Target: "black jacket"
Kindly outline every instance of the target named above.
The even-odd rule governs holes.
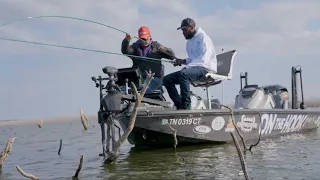
[[[133,68],[139,68],[140,72],[142,73],[143,77],[146,77],[145,70],[149,71],[150,70],[154,73],[155,73],[154,77],[157,77],[162,78],[164,75],[164,67],[161,61],[158,61],[140,58],[133,57],[129,57],[132,59],[133,63]],[[165,47],[156,41],[152,41],[151,46],[148,53],[146,57],[151,58],[161,59],[164,58],[169,59],[173,59],[175,55],[172,49]],[[144,52],[143,51],[140,46],[139,41],[134,42],[132,45],[129,45],[130,42],[126,39],[125,38],[122,42],[121,51],[124,55],[125,54],[137,56],[141,56],[142,57]],[[167,53],[164,53],[158,49],[162,46],[166,52]]]

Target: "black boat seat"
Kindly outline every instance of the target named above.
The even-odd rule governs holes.
[[[155,99],[163,101],[167,101],[166,100],[163,94],[164,94],[164,91],[162,87],[159,89],[157,89],[153,91],[150,93],[145,93],[144,97],[151,98],[151,99]],[[129,87],[128,90],[128,94],[133,94],[131,87]],[[141,92],[142,88],[137,88],[139,94]]]
[[[217,73],[208,72],[205,76],[204,78],[194,81],[191,82],[191,84],[195,87],[208,87],[213,86],[219,84],[224,80],[231,80],[232,78],[232,69],[234,57],[236,53],[236,50],[232,50],[217,55]]]
[[[164,92],[162,88],[158,90],[155,90],[151,93],[147,93],[143,96],[145,97],[153,99],[161,100],[162,101],[166,101],[166,100],[163,94],[164,94]]]

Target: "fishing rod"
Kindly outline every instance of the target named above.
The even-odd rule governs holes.
[[[20,18],[10,21],[0,24],[0,28],[7,25],[15,23],[32,19],[47,18],[57,18],[70,19],[74,20],[83,21],[91,23],[96,24],[113,29],[117,31],[119,31],[126,34],[131,34],[127,32],[122,30],[106,24],[101,23],[96,21],[80,18],[73,17],[69,16],[35,16],[33,17],[29,16],[31,17],[21,18]],[[133,37],[145,42],[144,40],[139,38],[140,37],[133,36]]]
[[[55,47],[73,49],[87,51],[110,54],[115,55],[119,55],[137,58],[146,60],[155,61],[160,61],[164,62],[173,63],[173,61],[171,60],[166,60],[154,58],[144,57],[127,54],[123,54],[105,51],[99,50],[89,49],[70,46],[58,45],[45,43],[30,41],[19,40],[15,39],[7,38],[0,37],[0,40],[25,43],[42,45]],[[129,34],[131,34],[122,30],[105,24],[98,22],[86,19],[73,17],[69,16],[34,16],[36,17],[31,17],[21,18],[6,22],[1,24],[0,28],[7,25],[15,23],[32,19],[43,18],[63,18],[75,20],[83,21],[96,24],[113,29],[117,31],[119,31],[123,33]],[[164,51],[160,51],[166,55],[173,56],[168,53]],[[146,41],[135,36],[133,36],[133,37],[145,42],[147,42]],[[178,58],[172,57],[176,60]]]
[[[71,49],[87,51],[95,52],[100,53],[102,53],[116,55],[126,56],[131,57],[143,59],[151,61],[160,61],[164,62],[173,63],[173,61],[171,60],[160,59],[154,58],[144,57],[127,54],[123,54],[111,52],[99,50],[89,49],[85,48],[81,48],[70,46],[59,45],[43,43],[39,42],[28,41],[13,39],[8,38],[4,38],[0,37],[0,40],[4,40],[8,41],[19,42],[33,44],[35,44],[47,46],[57,47]],[[165,53],[167,52],[162,52]]]

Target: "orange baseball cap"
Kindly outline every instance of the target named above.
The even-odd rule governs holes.
[[[150,31],[148,27],[144,26],[143,26],[139,28],[138,33],[139,38],[146,38],[147,39],[150,35]]]

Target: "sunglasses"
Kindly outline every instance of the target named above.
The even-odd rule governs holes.
[[[149,41],[145,38],[141,38],[139,39],[143,42],[147,42]]]

